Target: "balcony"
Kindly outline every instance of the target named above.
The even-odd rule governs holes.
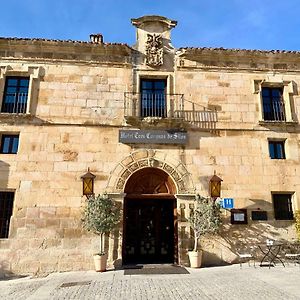
[[[282,101],[274,101],[270,103],[263,103],[263,111],[264,119],[265,121],[284,122],[286,121],[285,110],[284,102]]]
[[[27,103],[28,93],[7,93],[4,95],[4,99],[2,104],[1,113],[17,113],[24,114],[26,113]]]
[[[144,124],[162,126],[168,125],[171,127],[196,127],[204,129],[215,129],[217,118],[217,112],[206,108],[193,102],[185,100],[183,94],[146,93],[134,93],[126,92],[124,95],[124,115],[127,122],[129,124],[138,126]]]

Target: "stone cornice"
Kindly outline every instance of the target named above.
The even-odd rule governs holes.
[[[176,26],[177,25],[177,21],[169,19],[165,17],[156,15],[147,15],[149,16],[145,16],[138,18],[133,18],[131,19],[131,23],[135,26],[139,28],[140,27],[145,23],[150,22],[157,22],[165,24],[168,28],[172,28]]]
[[[260,71],[273,70],[287,72],[299,72],[300,68],[300,51],[273,50],[269,51],[265,50],[253,50],[235,49],[213,48],[179,48],[176,53],[178,57],[178,67],[181,68],[226,69],[230,69],[234,70],[238,69],[243,70]]]
[[[249,49],[245,49],[231,48],[233,49],[220,47],[219,48],[209,47],[182,47],[178,49],[178,51],[191,52],[197,53],[206,52],[217,52],[236,53],[244,53],[242,54],[251,53],[268,54],[272,53],[273,54],[299,54],[300,56],[300,51],[280,50],[267,50]]]
[[[201,62],[205,65],[212,66],[236,67],[238,64],[242,66],[249,66],[253,68],[264,68],[268,64],[273,64],[274,69],[293,69],[300,64],[300,52],[296,51],[283,51],[277,50],[272,51],[250,50],[229,49],[219,48],[181,48],[176,51],[178,58],[189,60],[197,62]]]
[[[60,60],[89,61],[106,62],[122,64],[122,63],[131,63],[132,52],[135,51],[126,44],[117,44],[107,43],[97,44],[89,42],[69,41],[38,39],[1,38],[0,39],[0,58],[27,59],[41,59]]]

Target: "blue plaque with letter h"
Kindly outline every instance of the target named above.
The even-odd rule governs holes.
[[[223,206],[223,208],[227,209],[231,209],[234,208],[234,199],[232,198],[224,198],[222,202]]]

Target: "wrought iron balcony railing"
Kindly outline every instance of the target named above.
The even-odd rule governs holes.
[[[263,110],[264,120],[267,121],[273,121],[282,122],[286,121],[285,110],[284,102],[282,101],[275,101],[271,103],[263,103]]]
[[[126,92],[124,95],[125,102],[124,105],[124,113],[125,117],[134,117],[143,119],[147,117],[170,118],[175,118],[175,112],[184,110],[183,94],[165,94],[160,92],[154,93],[134,93]]]
[[[6,113],[26,113],[27,105],[28,93],[6,93],[4,96],[4,97],[2,105],[1,112]]]
[[[217,111],[208,109],[191,101],[184,100],[184,94],[165,94],[160,92],[148,93],[134,93],[126,92],[124,95],[124,114],[127,121],[131,119],[134,124],[134,120],[142,120],[146,118],[172,119],[187,123],[196,127],[210,129],[214,129],[217,121]]]

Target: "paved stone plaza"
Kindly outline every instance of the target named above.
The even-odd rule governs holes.
[[[81,299],[127,299],[190,299],[267,299],[300,299],[300,266],[288,266],[284,268],[280,266],[269,269],[244,265],[241,270],[238,264],[231,266],[206,268],[198,269],[187,269],[190,274],[176,274],[124,275],[125,270],[111,271],[104,273],[97,273],[93,271],[81,272],[54,273],[44,278],[24,278],[0,281],[0,293],[1,299]]]

